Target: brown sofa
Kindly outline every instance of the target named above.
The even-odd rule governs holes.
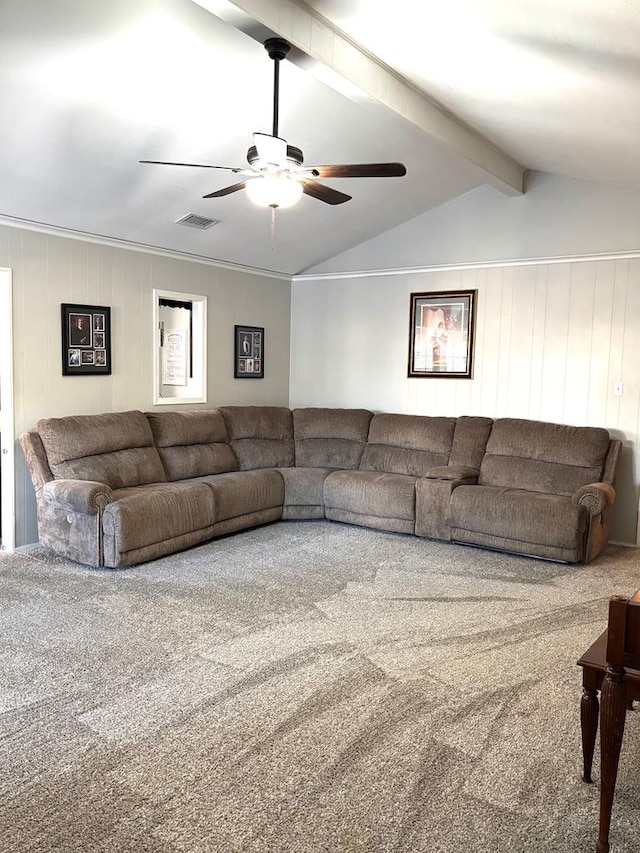
[[[40,542],[55,552],[87,565],[117,567],[145,562],[225,534],[281,519],[328,519],[385,530],[481,546],[567,562],[591,561],[608,541],[620,443],[602,429],[551,424],[528,420],[376,414],[363,409],[289,409],[281,407],[223,407],[216,409],[146,413],[138,411],[42,419],[35,430],[20,437],[36,493]]]

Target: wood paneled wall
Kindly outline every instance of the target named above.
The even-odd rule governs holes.
[[[290,281],[128,249],[46,234],[0,225],[0,265],[13,269],[15,408],[16,433],[33,428],[40,417],[153,408],[153,335],[152,290],[156,288],[208,296],[208,406],[228,404],[288,404],[289,386]],[[111,376],[62,377],[61,367],[60,303],[104,304],[112,307],[112,341],[113,371]],[[233,379],[234,323],[265,326],[265,378],[259,382]],[[17,545],[37,542],[34,492],[19,449],[17,453]]]
[[[291,405],[363,406],[376,410],[439,415],[474,415],[522,417],[572,424],[602,426],[625,442],[618,480],[618,494],[613,535],[617,541],[635,544],[640,477],[640,463],[636,449],[640,433],[640,259],[504,266],[352,278],[329,278],[294,282],[292,301],[292,340]],[[409,298],[411,292],[477,288],[478,292],[474,379],[470,380],[407,378]],[[623,397],[613,397],[613,382],[624,382]]]
[[[364,406],[377,410],[431,414],[475,414],[522,417],[606,427],[625,444],[619,474],[614,539],[635,544],[640,477],[640,461],[635,449],[640,435],[640,259],[511,266],[294,282],[291,307],[288,281],[132,250],[0,226],[0,265],[13,269],[16,432],[32,428],[39,417],[152,407],[152,289],[157,288],[204,294],[209,297],[209,406],[238,403],[297,405]],[[468,380],[406,378],[410,292],[474,287],[478,292],[474,379]],[[114,371],[111,377],[61,377],[60,308],[61,301],[112,306]],[[265,325],[267,374],[261,382],[233,380],[233,324]],[[17,478],[17,544],[36,541],[33,490],[18,452]],[[612,396],[615,381],[624,382],[623,397]]]

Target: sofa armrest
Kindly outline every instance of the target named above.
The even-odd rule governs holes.
[[[455,480],[463,480],[468,482],[470,480],[477,480],[479,473],[477,469],[466,466],[438,466],[428,470],[425,475],[426,478],[452,481]]]
[[[64,511],[77,512],[88,514],[97,514],[108,504],[113,501],[113,493],[109,486],[99,482],[70,479],[61,479],[48,481],[42,488],[42,497]]]
[[[46,453],[39,434],[35,431],[21,433],[19,440],[31,478],[32,482],[37,493],[42,487],[44,483],[53,479],[53,475],[49,466]]]
[[[451,472],[451,476],[439,478],[432,476],[419,477],[416,481],[415,530],[416,535],[447,541],[451,540],[450,507],[452,493],[460,486],[475,486],[477,482],[478,472],[474,469],[463,466],[444,467],[431,469],[430,474],[441,470],[445,475]],[[472,476],[462,476],[467,473]]]
[[[600,482],[585,485],[577,489],[572,496],[572,500],[586,508],[590,516],[596,516],[601,514],[607,506],[613,504],[615,497],[615,490],[609,483]]]

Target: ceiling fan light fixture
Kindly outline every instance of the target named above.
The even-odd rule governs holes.
[[[303,191],[303,184],[284,173],[268,173],[254,179],[249,179],[246,184],[246,192],[251,201],[259,207],[285,208],[293,206],[301,198]]]

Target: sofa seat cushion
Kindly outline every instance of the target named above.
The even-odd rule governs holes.
[[[328,468],[301,467],[285,468],[279,470],[284,482],[285,491],[284,506],[324,506],[324,485],[326,477],[335,469]]]
[[[191,533],[203,531],[203,540],[209,536],[214,522],[215,503],[211,490],[207,483],[161,483],[114,491],[114,501],[106,506],[103,515],[104,544],[106,565],[117,565],[127,562],[122,555],[158,543],[169,542]]]
[[[73,479],[90,480],[104,483],[113,489],[165,481],[166,477],[147,418],[139,410],[105,414],[41,419],[38,423],[38,429],[53,476],[57,479]]]
[[[153,412],[146,415],[152,430],[157,449],[169,481],[176,481],[201,476],[229,472],[238,469],[236,457],[228,441],[226,426],[221,413],[215,409],[201,411]]]
[[[416,478],[400,474],[360,471],[335,471],[326,477],[324,489],[325,513],[327,518],[340,521],[352,520],[353,522],[400,532],[414,532],[415,522],[415,488]]]
[[[284,483],[279,471],[272,469],[260,469],[252,471],[233,472],[216,476],[208,482],[214,501],[216,522],[219,522],[275,508],[282,508],[284,501]]]
[[[518,489],[473,485],[456,487],[451,497],[450,512],[452,538],[459,539],[461,531],[470,531],[520,543],[530,543],[533,548],[540,545],[563,549],[575,550],[576,544],[582,541],[586,528],[587,516],[586,509],[566,497]],[[468,537],[463,537],[463,541],[469,541]]]

